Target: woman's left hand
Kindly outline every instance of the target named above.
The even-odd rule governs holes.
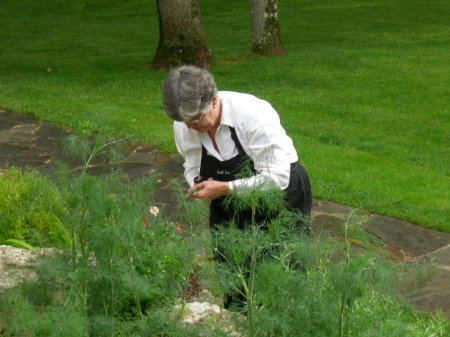
[[[198,184],[193,185],[189,190],[191,193],[192,197],[197,198],[206,198],[210,200],[213,200],[224,195],[228,194],[228,183],[224,182],[216,181],[211,178]]]

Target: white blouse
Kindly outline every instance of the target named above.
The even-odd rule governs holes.
[[[271,180],[282,189],[288,188],[290,173],[290,164],[297,161],[298,157],[291,138],[287,136],[285,131],[280,122],[279,116],[269,103],[249,94],[225,91],[219,91],[219,96],[222,103],[222,114],[220,123],[215,136],[216,141],[219,152],[216,151],[208,132],[201,133],[187,127],[184,122],[174,122],[173,128],[177,149],[184,159],[184,176],[191,187],[194,183],[194,178],[199,176],[202,153],[202,144],[206,147],[207,153],[222,161],[231,159],[238,154],[238,150],[231,136],[230,127],[235,128],[237,136],[244,150],[254,163],[257,174],[249,178],[235,180],[237,188],[246,186],[252,187]]]

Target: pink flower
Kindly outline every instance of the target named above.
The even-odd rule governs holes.
[[[146,216],[142,216],[142,220],[145,228],[148,228],[148,217]]]
[[[183,234],[183,230],[179,222],[177,221],[175,221],[175,224],[180,235],[181,235]]]
[[[156,206],[152,206],[149,208],[149,212],[156,217],[158,215],[159,211],[158,207]]]

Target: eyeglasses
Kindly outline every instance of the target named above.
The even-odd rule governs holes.
[[[186,123],[194,123],[192,124],[200,123],[202,121],[203,117],[206,113],[201,113],[200,116],[191,118],[190,120],[186,121]]]

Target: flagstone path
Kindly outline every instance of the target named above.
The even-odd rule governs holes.
[[[361,226],[369,233],[378,238],[392,259],[407,263],[427,264],[432,271],[419,287],[408,291],[407,296],[417,309],[433,313],[440,308],[450,320],[450,233],[445,233],[423,227],[406,221],[372,213],[329,201],[314,199],[312,213],[313,222],[312,227],[316,235],[341,235],[343,221],[351,214],[355,214]],[[0,109],[0,172],[10,166],[38,168],[43,171],[50,170],[57,161],[62,161],[75,170],[80,169],[80,164],[64,155],[62,148],[62,141],[70,132],[52,124],[43,122],[30,115],[13,113]],[[124,164],[124,171],[131,179],[157,174],[156,204],[169,212],[174,212],[174,203],[171,194],[172,178],[182,178],[182,159],[177,155],[162,153],[150,145],[136,143],[129,147]],[[99,164],[89,168],[92,173],[106,172],[108,167]]]

